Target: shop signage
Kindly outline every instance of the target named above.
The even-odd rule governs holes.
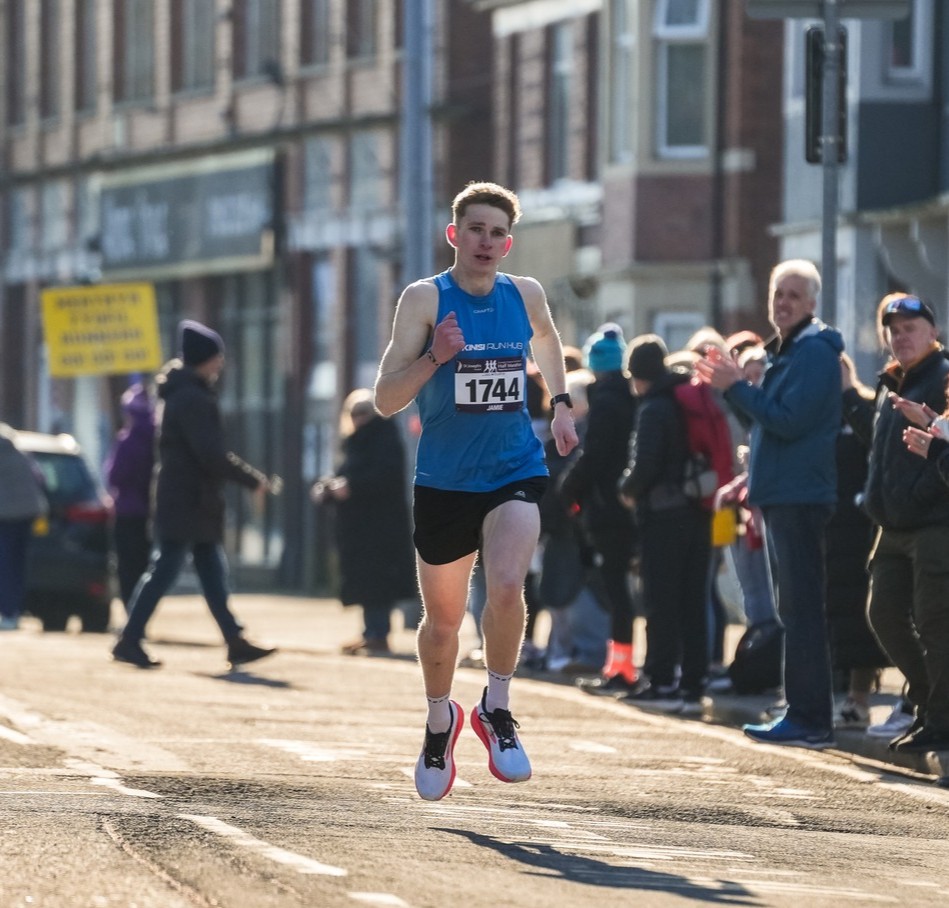
[[[80,286],[48,289],[41,292],[43,326],[48,353],[50,375],[54,377],[73,377],[83,375],[106,375],[156,371],[162,362],[154,286],[147,283]]]
[[[273,197],[273,161],[259,160],[239,166],[239,162],[202,161],[195,164],[120,175],[102,186],[100,197],[101,250],[103,272],[149,273],[153,270],[189,264],[209,264],[208,271],[266,266],[272,259]]]

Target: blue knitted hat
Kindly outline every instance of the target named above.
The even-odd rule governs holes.
[[[589,338],[585,347],[587,367],[594,372],[622,370],[625,352],[625,346],[621,335],[615,327],[609,327],[604,330],[597,332]]]

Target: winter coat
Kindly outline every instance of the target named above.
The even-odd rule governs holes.
[[[31,463],[30,459],[16,447],[13,441],[13,432],[5,427],[0,427],[0,510],[0,521],[19,521],[30,520],[46,512],[46,500],[40,485],[40,480]]]
[[[844,345],[840,333],[814,317],[801,323],[790,337],[771,344],[772,360],[760,388],[741,380],[725,391],[726,399],[754,419],[750,443],[749,502],[756,506],[799,504],[833,504],[836,500],[835,444],[841,420],[841,382],[839,357]]]
[[[685,422],[673,391],[675,385],[689,381],[688,377],[677,373],[668,372],[653,382],[639,403],[634,432],[631,438],[628,467],[624,472],[619,484],[623,494],[634,499],[637,519],[651,511],[690,507],[690,501],[682,489],[689,452]]]
[[[348,481],[349,498],[335,502],[335,529],[340,573],[340,598],[344,605],[390,604],[402,599],[414,597],[418,594],[408,499],[405,450],[398,425],[389,419],[375,416],[358,427],[342,443],[343,458],[335,473]]]
[[[862,495],[868,471],[868,448],[845,422],[838,435],[836,449],[838,484],[838,500],[836,510],[826,528],[826,562],[827,616],[834,667],[847,671],[854,668],[878,668],[890,665],[870,629],[866,615],[869,579],[867,564],[874,535],[873,525],[857,498]]]
[[[946,383],[949,376],[949,360],[940,347],[905,372],[894,364],[880,373],[875,404],[865,401],[854,389],[843,393],[845,417],[871,450],[864,500],[866,510],[874,522],[885,529],[905,530],[949,523],[949,491],[933,465],[908,450],[902,439],[903,430],[911,424],[890,403],[889,394],[894,391],[908,400],[926,404],[938,413],[946,407]]]
[[[153,413],[141,410],[129,412],[130,424],[119,431],[105,466],[105,472],[110,493],[113,497],[116,517],[148,517],[150,510],[150,498],[155,455],[155,426]]]
[[[579,504],[581,520],[590,540],[598,548],[598,540],[621,533],[628,537],[631,551],[633,542],[633,528],[629,512],[619,500],[617,484],[628,462],[630,439],[635,423],[636,400],[630,391],[628,382],[622,372],[602,372],[587,389],[589,406],[584,437],[578,454],[565,468],[559,483],[560,496],[568,502]]]
[[[157,538],[189,543],[213,543],[223,541],[225,503],[223,487],[227,480],[255,490],[265,479],[264,475],[227,450],[217,398],[212,388],[194,370],[173,359],[157,378],[158,394],[163,404],[159,433],[158,458],[159,462],[155,498],[155,526]]]

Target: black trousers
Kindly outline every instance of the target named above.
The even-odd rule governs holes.
[[[640,514],[640,573],[643,603],[646,619],[646,670],[653,686],[670,687],[676,684],[676,666],[681,665],[681,688],[688,694],[700,694],[704,691],[709,661],[709,638],[706,596],[711,547],[711,515],[696,504]]]

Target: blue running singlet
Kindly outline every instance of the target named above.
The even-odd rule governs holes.
[[[518,480],[548,474],[542,444],[533,431],[526,405],[526,361],[533,332],[520,291],[506,274],[498,273],[492,292],[484,296],[472,296],[460,288],[447,271],[433,278],[440,293],[436,325],[451,311],[455,311],[466,345],[455,357],[437,370],[416,397],[422,428],[417,454],[415,484],[445,490],[487,492]]]

